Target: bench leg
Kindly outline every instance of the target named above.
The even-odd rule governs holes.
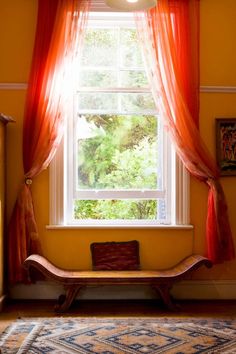
[[[60,295],[58,300],[58,304],[55,307],[55,311],[59,313],[62,313],[67,311],[71,305],[73,301],[79,292],[79,290],[83,287],[81,286],[76,285],[65,286],[66,290],[66,294],[64,295]]]
[[[172,286],[173,285],[165,284],[159,284],[157,285],[153,285],[152,287],[160,296],[162,300],[169,310],[174,311],[175,311],[178,309],[178,305],[177,305],[174,303],[173,302],[170,295],[170,290]]]

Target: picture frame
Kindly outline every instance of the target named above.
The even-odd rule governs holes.
[[[218,168],[219,166],[221,176],[236,176],[236,118],[216,118],[216,157]]]

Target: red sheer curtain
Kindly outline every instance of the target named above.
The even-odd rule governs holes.
[[[207,224],[206,228],[207,244],[207,255],[214,263],[218,263],[235,258],[234,248],[224,193],[219,181],[219,172],[215,162],[201,138],[198,128],[199,116],[199,6],[199,0],[158,0],[156,7],[146,12],[136,13],[136,21],[140,39],[144,50],[149,79],[156,104],[159,108],[165,124],[175,145],[178,154],[191,175],[206,183],[209,187]]]
[[[9,271],[8,277],[11,283],[26,281],[26,276],[22,268],[23,261],[32,253],[41,253],[41,247],[35,219],[31,189],[32,179],[38,175],[42,170],[46,169],[55,153],[63,135],[63,125],[72,95],[73,59],[80,42],[88,14],[89,0],[38,0],[38,15],[34,49],[25,108],[23,131],[23,160],[25,180],[16,202],[10,222],[9,229],[8,249]]]

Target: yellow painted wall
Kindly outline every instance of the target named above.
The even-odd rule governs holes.
[[[4,188],[5,184],[4,174],[3,171],[5,166],[4,162],[5,146],[5,137],[4,133],[5,129],[4,123],[0,121],[0,299],[3,294],[3,247],[4,241],[3,237],[4,231],[4,212],[5,192]]]
[[[105,229],[47,230],[49,205],[48,200],[49,189],[48,182],[48,170],[34,180],[32,188],[34,197],[36,214],[40,235],[45,256],[58,265],[67,268],[78,268],[85,269],[91,266],[89,247],[90,243],[95,241],[124,240],[136,239],[140,241],[142,268],[168,267],[185,256],[193,252],[205,254],[205,227],[207,195],[207,186],[191,179],[191,221],[194,226],[194,230],[124,229]],[[233,44],[236,31],[236,22],[234,18],[236,11],[236,0],[201,0],[201,85],[231,85],[236,86],[236,49]],[[0,0],[0,45],[2,54],[0,61],[0,82],[27,82],[32,51],[37,7],[37,0]],[[16,196],[23,179],[21,153],[22,131],[22,120],[24,107],[25,91],[0,90],[0,110],[14,117],[17,123],[8,127],[7,160],[7,174],[8,178],[7,199],[7,215],[9,219]],[[214,143],[214,123],[215,117],[236,117],[236,94],[215,94],[201,93],[201,106],[200,127],[203,138],[211,151],[215,154]],[[194,277],[200,279],[236,279],[235,261],[216,266],[210,270],[202,269],[195,273]],[[222,179],[229,205],[229,212],[234,235],[236,232],[236,219],[233,214],[236,206],[235,176]]]

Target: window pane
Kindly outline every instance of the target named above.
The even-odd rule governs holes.
[[[93,92],[88,93],[78,93],[78,111],[82,110],[87,112],[91,110],[104,111],[112,111],[130,113],[134,112],[138,114],[149,112],[158,112],[156,107],[151,93],[109,93]]]
[[[121,71],[120,76],[121,80],[120,85],[122,87],[148,87],[148,83],[147,76],[145,72],[140,70],[128,70],[126,71]]]
[[[118,56],[117,55],[117,30],[113,29],[101,29],[97,28],[91,29],[91,28],[86,31],[85,41],[84,44],[82,60],[82,66],[102,66],[107,67],[116,65]]]
[[[158,215],[157,215],[159,200],[94,200],[75,200],[74,205],[74,219],[82,219],[109,220],[113,219],[140,220],[157,220]]]
[[[155,111],[157,110],[151,93],[129,93],[127,94],[120,94],[120,103],[123,110],[123,111],[130,112],[142,112],[145,110],[149,111],[150,110]]]
[[[78,98],[79,110],[87,110],[85,111],[92,110],[118,110],[118,99],[117,94],[113,93],[82,93],[78,95]]]
[[[157,182],[161,179],[157,172],[160,170],[160,163],[158,157],[157,146],[158,142],[157,129],[157,116],[133,115],[84,115],[77,119],[76,133],[77,149],[76,153],[77,189],[155,189],[159,187]]]
[[[116,72],[108,70],[84,70],[80,72],[79,86],[90,87],[113,87],[117,86],[117,77]]]
[[[120,49],[121,53],[121,65],[125,67],[143,67],[143,61],[140,47],[137,36],[136,29],[128,28],[126,29],[121,29],[120,32],[120,41],[121,45]]]

